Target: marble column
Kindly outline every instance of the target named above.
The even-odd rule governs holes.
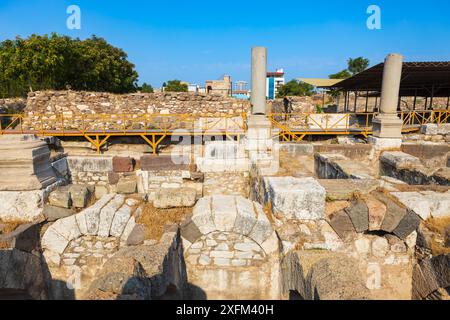
[[[251,91],[252,115],[266,115],[266,87],[267,65],[267,49],[264,47],[253,47],[252,50],[252,78]]]
[[[389,54],[385,60],[383,74],[381,98],[380,111],[379,115],[373,120],[373,136],[377,138],[398,139],[402,138],[401,130],[402,126],[402,121],[398,116],[397,111],[403,63],[403,56],[398,54]]]

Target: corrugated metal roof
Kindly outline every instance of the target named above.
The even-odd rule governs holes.
[[[450,93],[450,61],[443,61],[439,62],[404,62],[403,66],[400,93],[403,96],[413,96],[417,93],[418,96],[430,96],[433,89],[433,96],[440,97],[438,96],[447,97]],[[384,63],[380,63],[354,76],[332,86],[333,88],[350,91],[381,91]]]
[[[335,85],[344,80],[345,79],[332,79],[314,78],[299,78],[298,80],[302,82],[304,82],[313,85],[313,86],[322,88],[331,87]]]

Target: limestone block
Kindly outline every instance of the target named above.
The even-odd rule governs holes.
[[[103,186],[97,185],[95,187],[95,199],[97,199],[97,200],[101,198],[105,195],[108,194],[109,191],[107,186]]]
[[[202,234],[207,234],[217,230],[214,221],[212,214],[212,210],[211,206],[212,198],[210,197],[204,197],[198,201],[193,210],[192,220],[196,225]]]
[[[69,191],[65,188],[60,188],[50,193],[48,200],[50,204],[51,205],[57,207],[66,208],[70,208],[71,204],[71,199]]]
[[[135,217],[131,217],[127,223],[122,234],[121,239],[122,241],[126,241],[127,245],[138,245],[144,242],[145,240],[145,226],[136,223]]]
[[[450,216],[450,192],[442,193],[435,192],[429,191],[425,191],[421,193],[424,194],[424,197],[430,205],[431,213],[432,217],[446,217]]]
[[[132,158],[128,157],[113,157],[113,171],[116,172],[132,172],[134,168],[134,162]]]
[[[230,232],[233,230],[237,216],[236,201],[234,196],[212,196],[212,213],[216,230]]]
[[[131,216],[131,208],[127,205],[125,204],[115,213],[113,221],[111,225],[110,234],[111,236],[120,237],[121,237],[122,234]]]
[[[392,151],[388,152],[384,152],[380,158],[380,161],[388,164],[395,168],[400,168],[413,165],[420,165],[421,163],[419,159],[418,158],[403,152],[397,151]]]
[[[109,237],[111,225],[115,214],[118,209],[123,205],[125,198],[123,195],[116,195],[112,200],[101,209],[100,216],[99,229],[97,234],[101,237],[105,237],[105,238]]]
[[[236,204],[237,214],[234,227],[233,232],[245,235],[249,235],[253,228],[256,222],[256,219],[254,211],[254,206],[252,202],[245,199],[241,197],[236,197]]]
[[[268,237],[261,245],[262,248],[267,255],[269,255],[273,253],[278,253],[280,250],[280,242],[278,238],[277,233],[274,231],[271,236]]]
[[[136,176],[127,176],[129,177],[124,177],[120,179],[117,185],[117,190],[116,188],[117,193],[126,194],[132,194],[136,193],[137,187],[137,180]]]
[[[42,248],[45,250],[49,250],[56,253],[60,254],[63,253],[67,246],[69,242],[70,241],[58,233],[56,232],[55,228],[49,227],[43,236],[42,239],[41,244],[42,242]]]
[[[249,237],[259,244],[262,245],[273,232],[273,228],[268,218],[261,205],[255,202],[254,203],[255,213],[257,220],[252,230],[249,235]]]
[[[154,199],[153,204],[155,208],[161,208],[165,209],[169,208],[186,207],[193,207],[195,204],[197,196],[196,190],[188,188],[177,188],[175,189],[160,189],[156,194]]]
[[[67,159],[69,168],[71,172],[105,172],[113,171],[112,157],[97,157],[99,156],[94,157],[90,156],[68,156]]]
[[[110,201],[111,201],[115,194],[108,194],[103,197],[99,200],[92,206],[84,210],[81,214],[77,215],[77,220],[79,224],[80,231],[84,234],[89,235],[97,235],[100,221],[100,213],[103,207]],[[84,220],[86,227],[81,226]],[[86,230],[86,233],[83,231]]]
[[[67,239],[67,240],[71,241],[81,236],[81,233],[79,229],[76,221],[75,216],[72,216],[57,220],[51,227],[60,235]]]
[[[56,175],[50,164],[50,152],[47,144],[33,135],[4,135],[0,136],[0,191],[27,191],[43,189],[53,184],[57,181]]]
[[[383,221],[387,210],[387,208],[385,204],[375,198],[376,197],[369,196],[364,199],[364,200],[368,208],[369,220],[369,231],[373,231],[380,230]]]
[[[42,216],[43,208],[42,202],[43,200],[43,191],[39,190],[34,191],[0,191],[0,219],[4,221],[25,221],[30,222],[37,219]]]
[[[313,220],[319,220],[325,218],[325,200],[326,192],[324,188],[313,178],[274,177],[264,178],[267,189],[267,199],[272,205],[272,209],[274,213],[279,213],[283,215],[288,219]]]
[[[424,220],[426,220],[430,217],[431,213],[431,208],[430,204],[424,196],[418,192],[394,192],[390,194],[395,197],[404,205],[409,209],[413,211],[418,215]]]
[[[86,207],[89,196],[89,194],[88,187],[84,185],[71,185],[69,188],[70,195],[72,200],[72,203],[73,207],[78,208],[84,208]]]
[[[382,237],[377,237],[372,243],[372,254],[377,257],[385,257],[389,249],[389,244],[386,238]]]

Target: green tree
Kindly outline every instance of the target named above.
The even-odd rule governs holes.
[[[332,79],[346,79],[351,77],[351,76],[350,72],[346,69],[335,74],[329,75],[329,78]]]
[[[314,86],[311,85],[303,82],[300,82],[296,80],[291,80],[281,87],[278,91],[277,98],[282,98],[288,96],[311,96],[314,92]]]
[[[154,91],[153,87],[151,85],[144,82],[142,86],[139,89],[140,92],[145,93],[153,93]]]
[[[0,43],[0,97],[24,96],[31,90],[45,90],[49,89],[60,90],[68,88],[78,90],[103,91],[117,93],[136,92],[138,75],[133,64],[127,60],[127,54],[121,49],[112,46],[103,39],[95,36],[85,40],[74,39],[54,33],[50,36],[46,35],[32,35],[26,39],[18,37],[14,40],[6,40]]]
[[[359,57],[354,59],[350,58],[349,57],[348,64],[348,71],[353,75],[354,75],[363,71],[367,69],[370,63],[368,59],[361,57]]]
[[[183,83],[179,80],[172,80],[168,81],[165,87],[165,91],[172,92],[188,92],[188,85],[184,83]]]

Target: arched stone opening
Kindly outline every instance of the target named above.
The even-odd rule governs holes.
[[[239,196],[214,196],[200,199],[194,208],[192,218],[184,223],[181,229],[181,234],[183,238],[184,252],[189,282],[191,287],[191,299],[276,299],[280,298],[279,285],[279,243],[277,235],[261,205]]]

